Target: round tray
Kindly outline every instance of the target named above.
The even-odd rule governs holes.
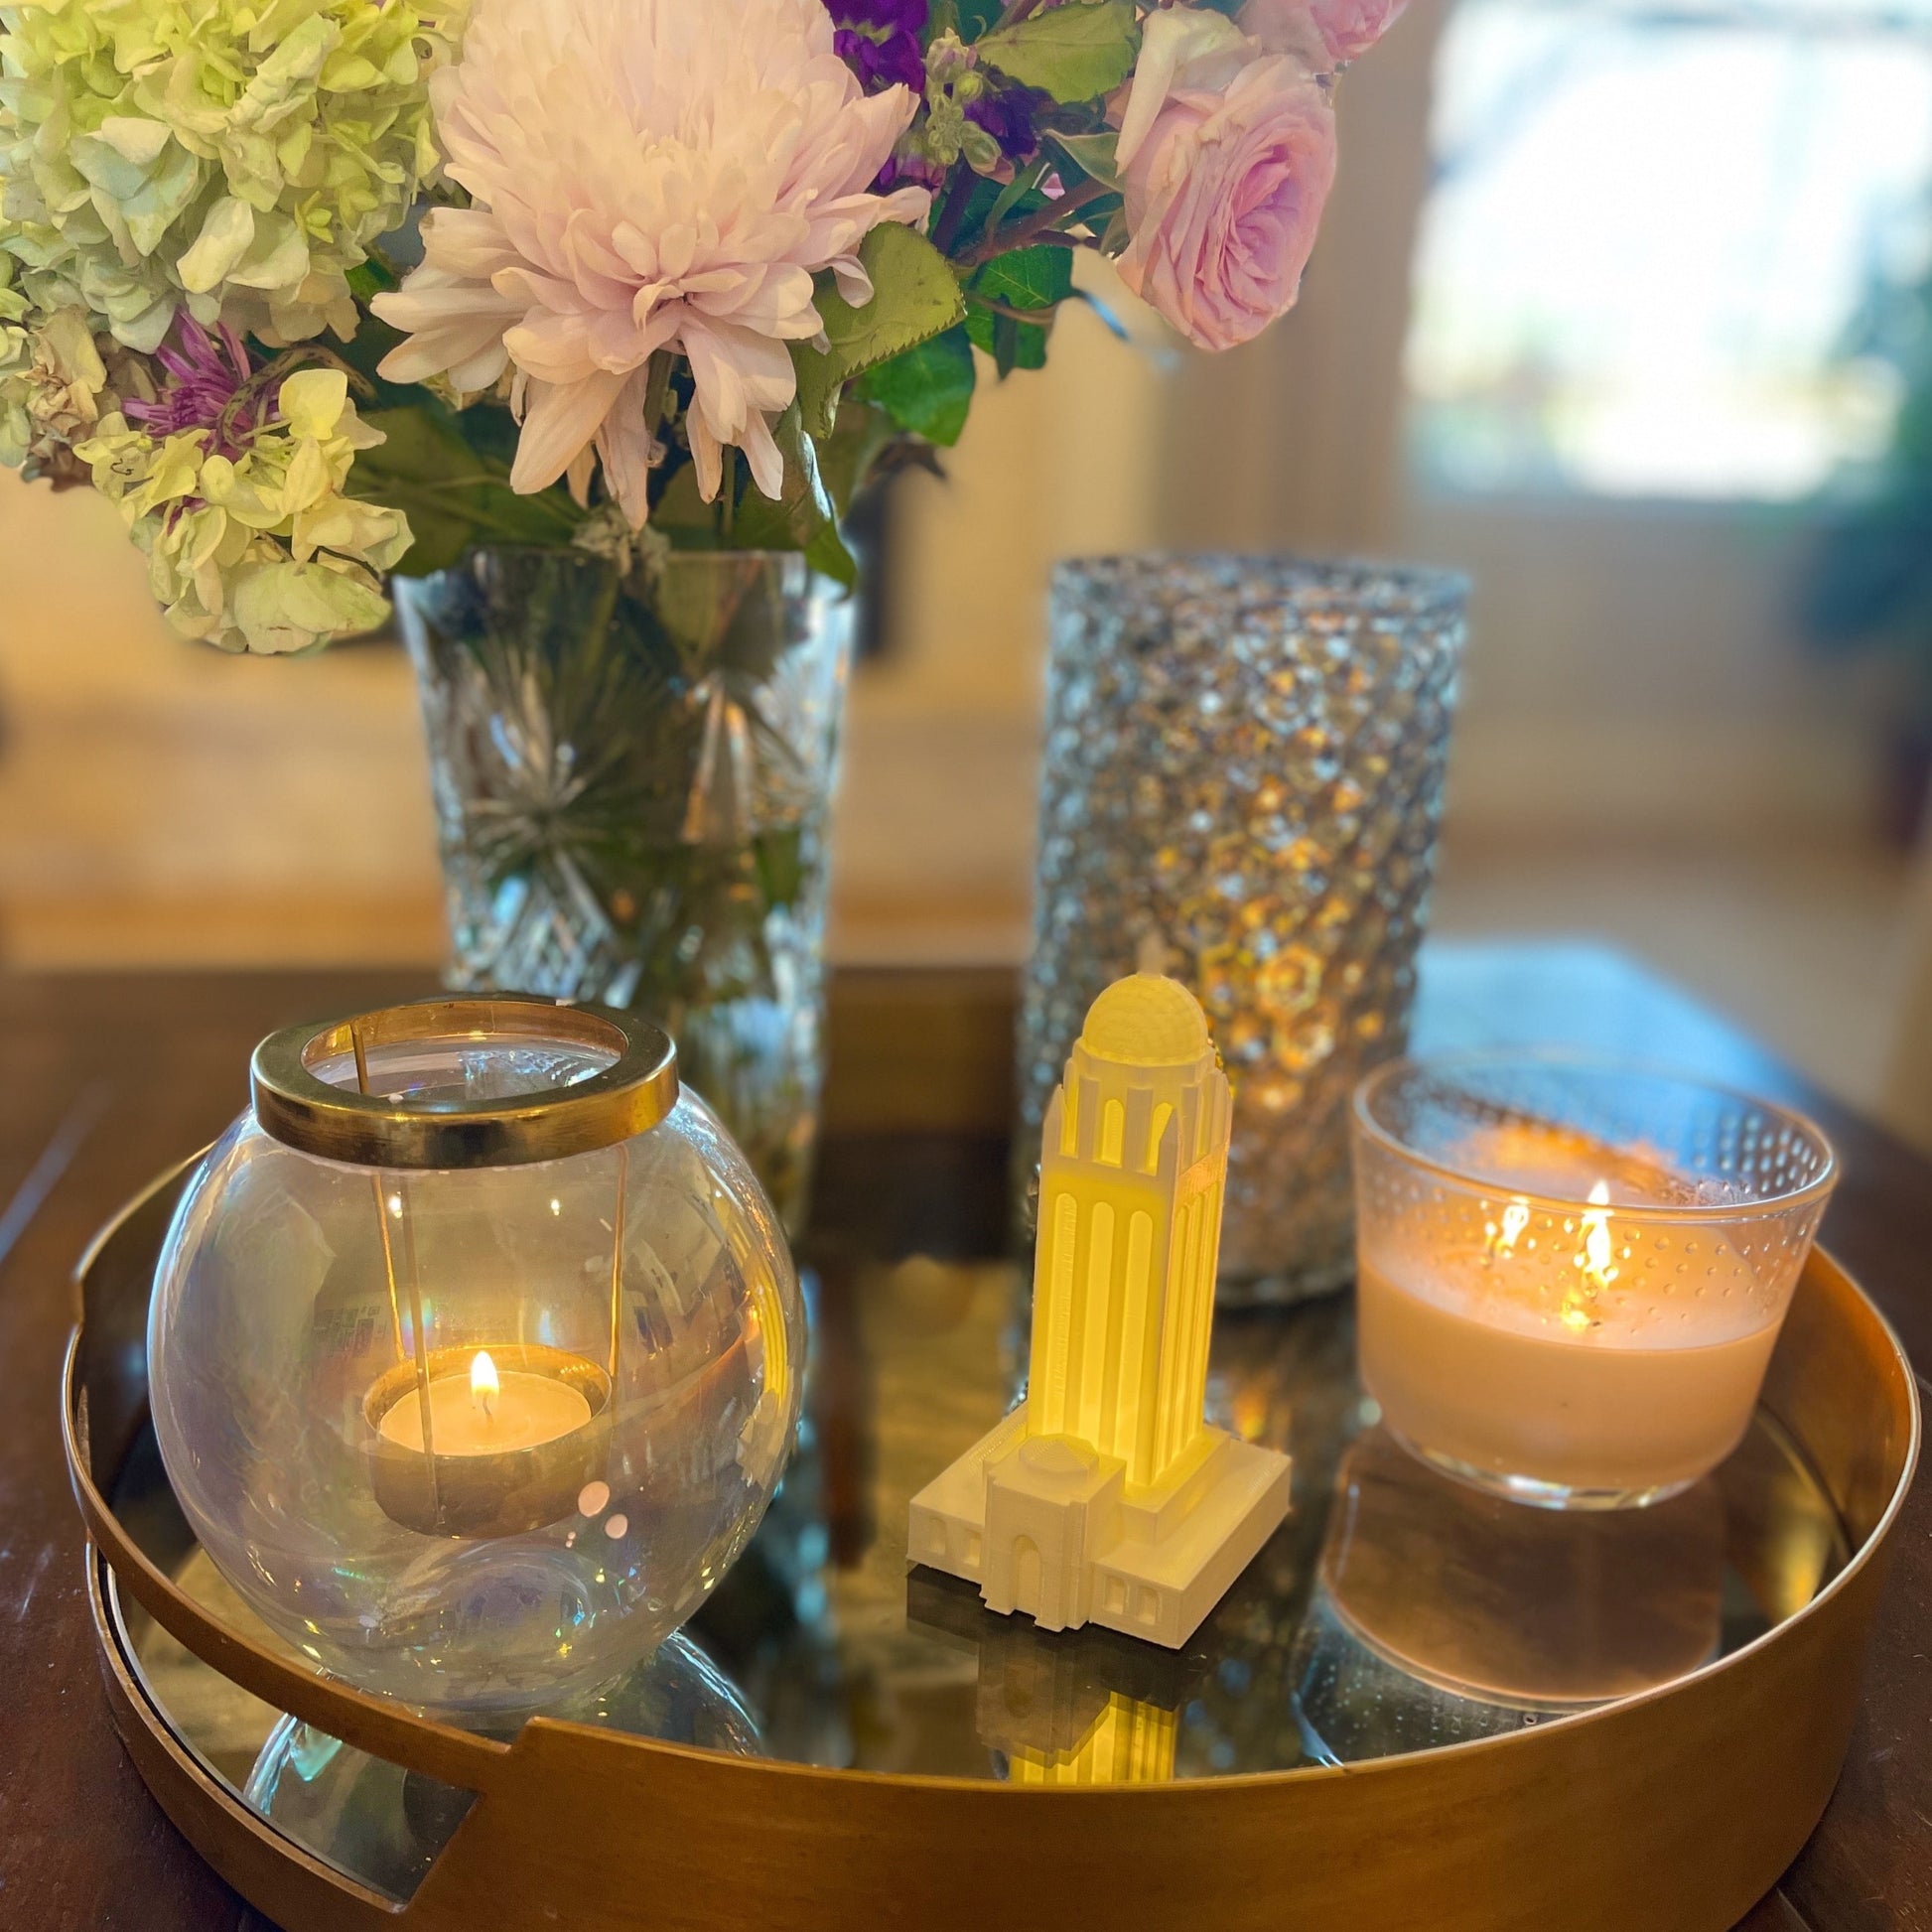
[[[93,1544],[89,1591],[116,1721],[150,1788],[204,1857],[285,1929],[815,1928],[1173,1925],[1278,1928],[1728,1928],[1767,1890],[1819,1820],[1846,1749],[1886,1542],[1918,1454],[1914,1381],[1890,1330],[1841,1268],[1815,1254],[1795,1299],[1750,1437],[1723,1470],[1678,1504],[1611,1516],[1563,1516],[1493,1501],[1440,1479],[1391,1448],[1353,1383],[1347,1303],[1218,1319],[1209,1401],[1222,1421],[1296,1455],[1294,1514],[1181,1654],[1094,1630],[1049,1635],[983,1610],[971,1589],[903,1564],[906,1501],[1010,1397],[1018,1283],[1011,1270],[918,1263],[862,1272],[824,1307],[812,1423],[766,1525],[693,1626],[731,1711],[762,1723],[762,1738],[708,1749],[666,1739],[709,1734],[597,1712],[534,1720],[508,1740],[449,1728],[321,1677],[247,1618],[192,1544],[153,1450],[142,1340],[154,1260],[183,1177],[177,1172],[122,1214],[87,1255],[64,1400],[71,1473]],[[272,1772],[246,1773],[274,1729],[267,1765],[321,1761],[421,1826],[390,1873],[359,1866],[335,1808],[279,1809]],[[644,1683],[612,1700],[632,1712],[679,1703]]]

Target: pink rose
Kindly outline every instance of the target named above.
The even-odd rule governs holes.
[[[1381,38],[1404,10],[1408,0],[1246,0],[1239,17],[1241,27],[1270,53],[1294,55],[1320,69],[1338,67],[1359,58]]]
[[[1333,113],[1326,90],[1293,58],[1271,56],[1242,68],[1223,91],[1178,87],[1172,91],[1125,172],[1125,207],[1130,243],[1119,264],[1123,280],[1190,341],[1213,351],[1249,341],[1294,305],[1332,182],[1336,157]]]

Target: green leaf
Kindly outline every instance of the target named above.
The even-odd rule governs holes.
[[[979,303],[969,302],[966,328],[971,342],[993,357],[998,374],[1003,378],[1016,368],[1036,369],[1043,367],[1046,359],[1046,330],[1038,325],[1018,323],[1012,316],[998,314]]]
[[[1059,102],[1081,102],[1109,92],[1129,75],[1138,51],[1139,33],[1134,0],[1063,0],[1061,4],[986,34],[975,45],[981,61],[1018,82],[1045,91]]]
[[[836,522],[828,521],[804,551],[805,560],[812,569],[838,583],[848,590],[856,589],[859,579],[858,564],[847,547]]]
[[[1048,129],[1045,134],[1087,177],[1116,192],[1122,191],[1117,164],[1117,134],[1111,130],[1087,134],[1065,134]]]
[[[687,460],[670,479],[652,508],[650,524],[670,538],[676,548],[717,548],[718,518],[717,504],[706,504],[698,492],[696,467]]]
[[[773,437],[785,461],[780,495],[774,502],[754,485],[748,484],[737,508],[731,547],[743,549],[802,550],[813,567],[850,588],[857,580],[857,568],[838,533],[834,504],[821,479],[812,438],[804,432],[796,403],[773,426]]]
[[[752,854],[765,906],[771,910],[788,906],[798,899],[804,881],[802,833],[798,826],[786,826],[754,834],[752,842]]]
[[[786,345],[793,363],[796,385],[795,402],[808,433],[820,438],[829,436],[836,426],[838,407],[846,376],[835,350],[820,351],[808,342],[792,341]],[[829,296],[823,288],[817,297],[822,315]]]
[[[471,546],[483,543],[557,545],[568,543],[585,516],[559,486],[522,496],[509,489],[507,465],[477,454],[455,427],[450,413],[425,406],[367,411],[362,420],[385,433],[385,444],[357,453],[347,482],[351,494],[407,513],[416,542],[396,568],[401,575],[422,575],[454,565]]]
[[[957,30],[963,41],[972,42],[996,24],[1003,11],[1003,0],[956,0]]]
[[[1038,185],[1051,166],[1050,157],[1042,155],[1027,168],[1016,173],[1014,180],[1003,188],[979,226],[984,233],[993,233],[1019,204],[1029,202],[1030,207],[1045,206],[1045,197],[1038,195]]]
[[[398,278],[379,258],[371,256],[347,271],[345,278],[352,295],[363,308],[376,295],[394,290],[398,285]]]
[[[964,306],[959,284],[945,258],[921,235],[899,223],[886,223],[871,230],[859,253],[875,287],[873,300],[860,309],[845,303],[827,275],[818,291],[817,305],[829,345],[823,352],[802,342],[790,345],[798,382],[798,409],[807,435],[827,435],[832,430],[839,391],[851,377],[943,332],[963,319]]]
[[[840,518],[844,518],[870,480],[876,461],[900,433],[887,412],[856,391],[844,399],[833,436],[815,441],[821,479]]]
[[[882,409],[899,429],[948,448],[957,442],[967,419],[975,385],[975,365],[967,328],[960,325],[875,367],[862,378],[859,393]]]
[[[977,271],[968,286],[970,293],[1020,308],[1049,308],[1073,294],[1072,250],[1050,245],[1035,245],[998,256]]]
[[[1057,305],[1073,295],[1071,251],[1047,245],[1035,245],[997,257],[976,272],[968,286],[968,331],[971,341],[991,355],[1002,379],[1016,368],[1036,369],[1045,365],[1048,333]],[[1041,321],[1036,325],[1000,312],[1004,310],[1039,310]]]

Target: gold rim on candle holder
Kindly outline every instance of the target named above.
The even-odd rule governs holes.
[[[347,1020],[299,1025],[269,1035],[256,1049],[250,1066],[255,1115],[263,1130],[288,1146],[329,1159],[366,1167],[442,1170],[547,1162],[619,1145],[656,1125],[671,1112],[679,1093],[675,1048],[665,1033],[632,1015],[590,1005],[560,1005],[533,995],[495,994],[435,998],[371,1011]],[[332,1084],[315,1072],[318,1065],[352,1055],[364,1086],[369,1052],[391,1044],[467,1041],[568,1043],[614,1054],[610,1066],[555,1090],[452,1106]]]

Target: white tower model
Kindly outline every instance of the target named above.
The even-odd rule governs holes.
[[[1282,1521],[1289,1506],[1290,1458],[1205,1425],[1203,1408],[1232,1104],[1201,1008],[1181,984],[1140,973],[1109,986],[1091,1008],[1043,1126],[1029,1393],[1025,1403],[911,1501],[908,1557],[976,1583],[991,1609],[1028,1612],[1046,1630],[1096,1623],[1178,1648]]]

